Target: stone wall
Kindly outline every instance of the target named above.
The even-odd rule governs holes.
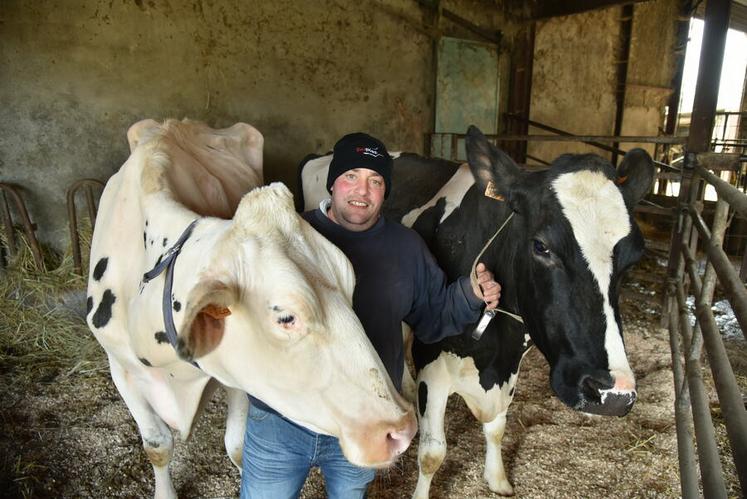
[[[242,120],[256,126],[265,136],[265,180],[280,180],[295,188],[297,162],[309,152],[326,153],[343,133],[362,129],[380,137],[393,150],[423,151],[425,134],[431,130],[433,119],[433,40],[439,33],[470,36],[451,24],[434,25],[434,11],[408,0],[324,0],[310,3],[287,0],[240,2],[224,0],[179,2],[172,0],[42,0],[36,1],[4,0],[0,6],[0,176],[0,181],[20,183],[41,238],[61,248],[67,242],[64,190],[77,179],[91,177],[106,181],[128,157],[126,130],[139,119],[193,118],[221,128]],[[500,17],[491,1],[456,0],[441,4],[492,30]]]

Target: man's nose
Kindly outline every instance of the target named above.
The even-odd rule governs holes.
[[[362,194],[367,194],[369,189],[368,183],[366,179],[359,179],[355,187],[356,192]]]

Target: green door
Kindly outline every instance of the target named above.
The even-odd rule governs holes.
[[[499,58],[497,45],[461,39],[442,37],[438,43],[435,132],[464,134],[470,124],[476,125],[486,134],[496,134],[498,121],[499,75]],[[431,155],[441,157],[462,160],[466,159],[463,138],[456,142],[456,156],[452,151],[454,143],[451,137],[435,135],[431,143]]]

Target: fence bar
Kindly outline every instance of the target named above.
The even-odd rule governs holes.
[[[695,300],[696,306],[700,304],[708,308],[709,313],[713,298],[716,282],[716,274],[710,260],[706,259],[706,269],[701,283],[695,259],[687,247],[683,247],[683,251],[688,265],[688,272],[692,281],[696,283],[700,291]],[[710,240],[712,244],[722,247],[724,235],[727,227],[727,219],[729,211],[729,205],[720,199],[716,206]],[[700,322],[696,322],[694,335],[701,339],[699,347],[702,347],[702,334]],[[692,244],[692,248],[696,248],[696,244]],[[700,350],[696,353],[700,356]],[[694,235],[698,234],[697,230]]]
[[[14,228],[7,197],[7,193],[3,192],[2,218],[5,232],[8,255],[11,258],[15,256],[16,252],[16,245]]]
[[[13,200],[16,207],[17,214],[20,218],[35,264],[38,270],[45,271],[45,266],[40,247],[35,235],[35,226],[30,220],[26,206],[20,194],[15,186],[7,183],[0,183],[0,188],[6,196],[10,195]],[[7,197],[6,199],[6,212],[7,210],[6,233],[14,230],[10,213],[7,206]],[[16,247],[9,251],[11,255],[15,255]],[[15,240],[15,237],[9,238],[9,242]],[[2,216],[5,220],[6,215]]]
[[[709,498],[727,498],[726,489],[723,477],[721,464],[716,443],[713,423],[710,412],[709,401],[704,389],[699,358],[686,356],[686,372],[692,403],[692,410],[703,488],[704,495]],[[692,337],[692,328],[689,322],[683,282],[679,281],[676,286],[676,295],[679,312],[681,331],[685,346],[689,344]]]
[[[696,312],[698,319],[697,335],[701,329],[718,396],[719,402],[725,421],[733,458],[738,472],[742,491],[747,490],[747,415],[741,393],[725,350],[721,336],[710,307],[715,286],[715,277],[714,268],[709,262],[703,280],[703,285],[696,303]],[[711,238],[708,244],[720,248],[726,228],[729,206],[725,201],[719,200],[716,207]],[[697,275],[696,266],[688,250],[683,249],[691,263],[694,271],[689,273],[693,279],[693,272]]]
[[[719,197],[723,199],[742,216],[747,216],[747,196],[738,189],[701,166],[699,164],[696,168],[699,174],[712,185],[718,193]]]
[[[662,144],[685,144],[687,137],[642,136],[625,136],[573,135],[569,136],[561,135],[485,135],[485,137],[492,140],[507,141],[574,142],[588,142],[592,141],[609,142],[647,143]],[[439,133],[434,133],[433,136],[453,136],[459,139],[463,139],[467,135],[463,134]]]
[[[92,189],[93,185],[102,188],[105,186],[101,181],[94,179],[83,179],[76,182],[69,187],[66,193],[68,218],[74,269],[77,274],[82,275],[82,259],[80,247],[80,240],[78,232],[78,228],[77,211],[75,203],[75,197],[77,192],[81,187],[85,187],[85,195],[90,223],[93,229],[96,216],[96,207]]]
[[[679,317],[673,306],[669,311],[669,335],[672,358],[672,366],[675,389],[675,404],[674,402],[680,480],[683,499],[694,499],[699,497],[699,489],[693,440],[692,425],[688,415],[688,409],[690,405],[690,397],[687,383],[685,383],[679,339]]]
[[[711,241],[711,234],[699,213],[691,206],[690,211],[693,223],[705,243],[705,248],[710,262],[713,266],[738,321],[743,335],[747,324],[747,291],[736,273],[736,271],[722,248]]]
[[[738,385],[711,310],[709,306],[701,303],[696,306],[696,314],[702,330],[708,358],[717,392],[722,414],[724,418],[734,461],[738,474],[742,491],[747,490],[747,415],[742,398],[741,391]]]

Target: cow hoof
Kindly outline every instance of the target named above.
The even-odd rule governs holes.
[[[485,477],[491,491],[499,495],[504,496],[513,496],[514,494],[513,487],[507,479],[489,479]]]

